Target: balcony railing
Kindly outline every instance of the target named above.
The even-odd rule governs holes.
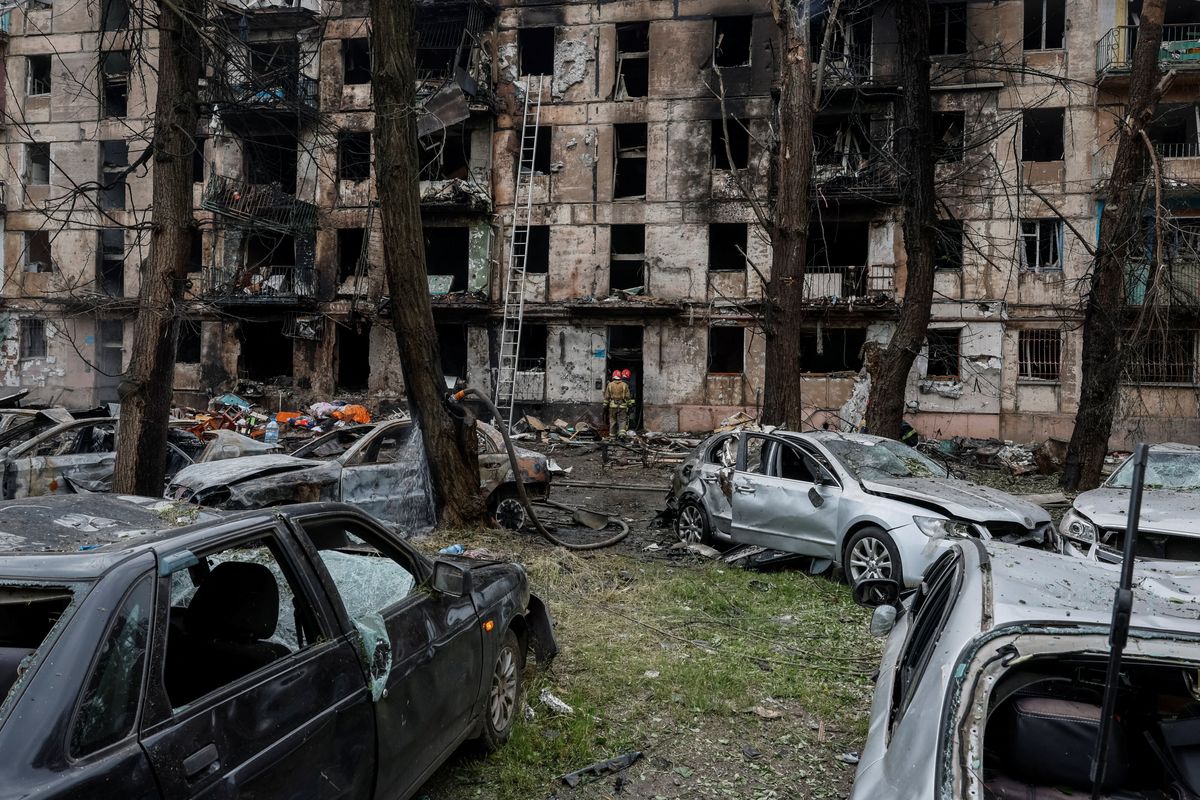
[[[895,297],[895,267],[891,265],[871,265],[867,266],[809,266],[804,277],[804,300],[810,302],[821,302],[828,303],[843,302],[850,298],[883,297]]]
[[[209,180],[204,190],[201,207],[229,219],[285,234],[300,233],[316,228],[317,209],[314,204],[299,200],[292,194],[286,192],[278,185],[261,185],[214,174]]]
[[[201,291],[202,297],[210,302],[232,304],[291,304],[316,298],[315,282],[316,276],[312,267],[299,267],[291,265],[261,265],[256,267],[240,267],[208,268],[204,270]]]
[[[216,82],[210,87],[211,98],[223,118],[249,114],[294,114],[304,117],[316,116],[318,105],[318,85],[316,80],[303,74],[285,78],[270,76],[237,82]]]
[[[1156,142],[1155,149],[1159,156],[1163,158],[1193,158],[1200,157],[1200,142]]]
[[[1164,25],[1162,43],[1159,54],[1160,63],[1177,68],[1200,68],[1200,23]],[[1108,31],[1097,43],[1097,71],[1099,75],[1130,72],[1132,66],[1132,58],[1138,30],[1137,26],[1119,26]]]
[[[844,50],[830,52],[826,60],[824,83],[828,88],[846,87],[854,87],[895,83],[897,76],[894,69],[885,63],[875,63],[873,56],[872,45],[868,44],[847,46]]]
[[[1126,275],[1127,301],[1129,305],[1138,306],[1149,304],[1159,306],[1169,305],[1190,308],[1200,308],[1200,259],[1178,258],[1169,261],[1159,267],[1156,274],[1152,275],[1149,265],[1144,261],[1134,261],[1128,266]]]

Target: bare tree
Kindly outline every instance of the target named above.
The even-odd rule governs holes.
[[[930,5],[924,0],[896,0],[898,39],[904,44],[900,57],[900,79],[902,93],[897,116],[896,157],[900,177],[907,276],[897,325],[872,377],[866,423],[873,434],[898,438],[905,407],[905,395],[909,373],[924,341],[930,319],[934,285],[936,205],[934,178],[935,163],[930,68]]]
[[[1160,81],[1159,57],[1166,0],[1145,0],[1133,55],[1128,112],[1119,125],[1116,154],[1106,189],[1107,202],[1101,216],[1100,234],[1084,313],[1081,392],[1061,485],[1070,490],[1098,485],[1120,393],[1121,381],[1129,348],[1123,338],[1126,274],[1125,267],[1139,241],[1145,180],[1148,170],[1144,133],[1168,81]]]
[[[413,0],[373,0],[372,5],[372,38],[377,187],[379,199],[393,322],[410,410],[422,431],[430,471],[438,497],[439,522],[452,526],[479,524],[486,514],[478,489],[476,441],[472,422],[452,415],[444,404],[445,388],[429,292],[421,222],[415,106],[415,8]]]
[[[120,387],[122,414],[113,486],[115,492],[156,496],[161,494],[166,461],[168,423],[172,398],[178,329],[179,286],[187,274],[193,225],[192,164],[199,111],[198,91],[203,59],[200,33],[204,11],[203,0],[160,0],[158,7],[158,62],[156,100],[152,142],[152,180],[153,218],[148,259],[143,263],[130,366]]]

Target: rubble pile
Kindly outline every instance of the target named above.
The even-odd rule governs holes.
[[[1067,443],[1055,439],[1049,439],[1038,445],[1023,445],[996,439],[978,439],[966,437],[955,437],[950,439],[928,442],[922,447],[943,461],[953,461],[987,470],[999,470],[1009,475],[1018,476],[1038,474],[1051,475],[1061,471],[1065,457]]]

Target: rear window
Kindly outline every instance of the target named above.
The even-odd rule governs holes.
[[[39,651],[51,638],[57,627],[64,623],[73,604],[75,594],[69,586],[54,587],[13,584],[0,585],[0,720],[5,715],[11,699],[15,697]]]

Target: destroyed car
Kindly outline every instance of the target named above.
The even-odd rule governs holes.
[[[408,799],[461,742],[474,737],[494,748],[507,739],[521,710],[523,671],[529,650],[548,660],[556,650],[550,618],[519,565],[448,558],[432,561],[355,509],[341,504],[313,504],[214,518],[194,505],[97,495],[81,510],[81,498],[47,498],[0,505],[0,624],[0,795],[51,800],[204,797]]]
[[[1200,446],[1167,443],[1150,446],[1148,458],[1135,556],[1142,559],[1200,561]],[[1066,552],[1077,556],[1115,562],[1121,561],[1133,470],[1133,460],[1131,456],[1119,466],[1101,487],[1078,495],[1061,521],[1059,528]]]
[[[702,443],[676,471],[669,502],[677,535],[685,542],[734,541],[816,558],[815,568],[830,563],[842,566],[851,585],[868,578],[893,578],[914,587],[924,571],[950,539],[962,536],[992,538],[1054,549],[1060,547],[1047,511],[1001,491],[954,478],[947,469],[909,447],[888,438],[820,430],[811,433],[737,431],[717,434]]]
[[[429,527],[434,523],[433,496],[425,465],[421,440],[410,420],[401,419],[367,425],[342,427],[308,442],[289,455],[282,454],[241,457],[188,467],[177,473],[167,489],[166,497],[229,510],[261,508],[286,503],[324,500],[350,502],[378,519],[407,528]],[[493,513],[513,527],[524,523],[524,509],[516,501],[515,483],[502,442],[498,452],[489,426],[480,423],[480,488]],[[544,499],[550,488],[549,462],[542,454],[518,450],[518,463],[529,494]]]
[[[851,800],[897,797],[954,800],[1088,797],[1106,679],[1114,590],[1119,583],[1118,567],[994,542],[966,539],[958,540],[929,567],[918,590],[901,603],[896,582],[872,581],[857,588],[855,599],[875,607],[871,631],[887,637],[873,697],[868,734],[859,762]],[[1146,799],[1200,795],[1196,741],[1200,741],[1200,570],[1190,566],[1139,565],[1134,575],[1132,623],[1119,678],[1115,722],[1110,735],[1102,798]]]

